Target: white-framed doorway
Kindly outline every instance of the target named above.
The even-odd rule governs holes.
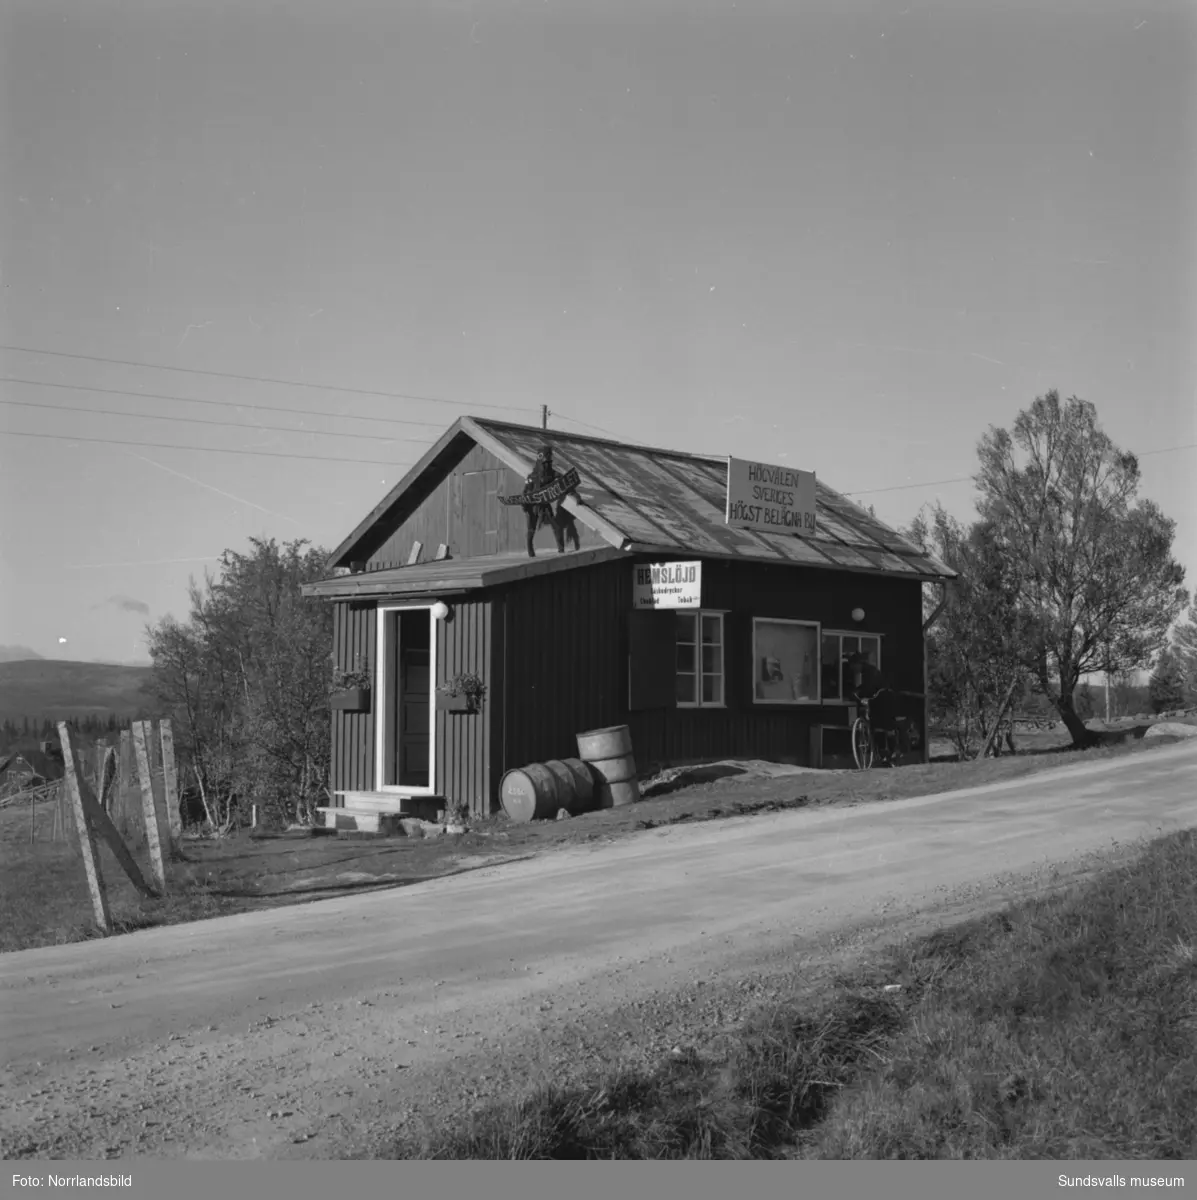
[[[437,622],[429,605],[379,606],[377,613],[374,677],[374,774],[376,791],[413,795],[434,795],[436,787],[436,702],[435,683],[438,654]]]

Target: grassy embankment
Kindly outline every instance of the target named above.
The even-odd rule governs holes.
[[[1197,834],[1188,830],[1150,843],[1136,860],[1058,894],[906,944],[837,983],[821,1003],[784,1003],[747,1023],[731,1059],[708,1062],[696,1055],[668,1061],[652,1074],[622,1074],[571,1090],[544,1089],[511,1104],[474,1115],[470,1123],[394,1147],[395,1156],[486,1159],[833,1158],[1184,1159],[1197,1154]]]

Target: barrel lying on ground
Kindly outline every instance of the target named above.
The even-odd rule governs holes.
[[[615,726],[577,734],[579,755],[595,775],[596,794],[599,808],[618,807],[637,802],[641,798],[639,788],[629,726]]]
[[[503,809],[511,821],[519,823],[554,818],[562,808],[575,817],[594,808],[594,781],[585,764],[577,759],[547,761],[508,771],[503,777],[500,786],[500,798]]]

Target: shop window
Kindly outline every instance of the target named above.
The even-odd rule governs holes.
[[[821,672],[823,702],[843,701],[852,699],[852,684],[847,671],[847,659],[858,653],[862,653],[870,664],[880,670],[881,638],[877,635],[864,635],[835,631],[824,631],[822,635]]]
[[[676,702],[679,707],[725,706],[723,617],[721,613],[697,612],[678,612],[676,616],[676,667],[675,678]]]
[[[811,704],[819,702],[819,626],[814,623],[777,619],[756,618],[753,622],[753,654],[754,702],[759,703],[786,704]]]

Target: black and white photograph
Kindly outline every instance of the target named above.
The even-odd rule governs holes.
[[[965,1195],[1197,1189],[1197,7],[1174,0],[324,0],[8,0],[0,14],[0,1155],[11,1194],[374,1193],[494,1190],[449,1161],[672,1161],[665,1183],[692,1192],[684,1160],[745,1162],[699,1187],[845,1195]],[[656,1174],[594,1178],[571,1170],[506,1181],[525,1195],[657,1190]],[[957,1175],[885,1175],[891,1160],[954,1162]]]

